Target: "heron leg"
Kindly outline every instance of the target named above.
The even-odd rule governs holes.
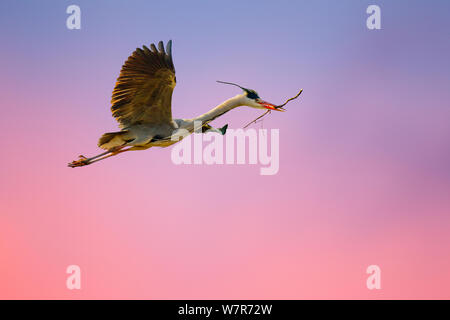
[[[68,164],[68,166],[73,168],[88,165],[93,163],[107,158],[118,154],[129,150],[131,148],[123,150],[122,149],[126,146],[121,146],[109,150],[107,151],[92,157],[88,158],[87,158],[82,155],[80,155],[78,160],[72,161],[72,162]]]
[[[86,164],[91,164],[105,159],[119,154],[130,150],[132,148],[130,148],[123,150],[113,151],[107,152],[110,153],[100,158],[96,159],[92,161],[90,161]]]

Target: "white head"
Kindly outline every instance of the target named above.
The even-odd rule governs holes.
[[[284,109],[277,106],[261,99],[258,94],[255,90],[245,88],[233,83],[218,81],[217,82],[236,86],[240,88],[244,91],[240,96],[242,100],[241,102],[242,104],[243,105],[258,109],[265,109],[279,111],[285,111]]]

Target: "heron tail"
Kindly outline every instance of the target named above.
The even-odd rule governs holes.
[[[98,146],[103,149],[105,150],[109,150],[115,147],[122,146],[135,139],[130,137],[130,135],[128,131],[120,131],[118,132],[111,132],[103,134],[100,138],[98,142]]]

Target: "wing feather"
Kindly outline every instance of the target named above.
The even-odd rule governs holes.
[[[112,105],[111,110],[113,115],[119,123],[121,128],[125,128],[137,123],[167,123],[172,120],[171,107],[171,101],[173,90],[176,84],[175,71],[172,58],[171,49],[172,42],[168,41],[166,51],[164,48],[163,42],[159,41],[157,50],[155,45],[151,44],[150,49],[145,46],[136,49],[123,65],[112,95],[111,103]]]

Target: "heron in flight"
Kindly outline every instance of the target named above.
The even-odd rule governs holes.
[[[242,88],[243,92],[225,101],[209,111],[191,119],[173,119],[171,107],[172,94],[176,84],[175,70],[172,57],[172,41],[169,40],[165,49],[163,42],[159,42],[157,47],[152,43],[149,48],[145,46],[136,49],[123,65],[112,94],[111,105],[112,116],[119,122],[120,131],[106,133],[101,136],[98,142],[98,146],[106,151],[90,158],[82,156],[67,165],[72,168],[84,166],[127,151],[138,150],[144,150],[154,146],[165,147],[172,145],[185,136],[182,132],[194,133],[196,124],[201,123],[202,132],[210,131],[225,134],[227,126],[218,129],[211,127],[209,123],[218,117],[239,106],[246,106],[259,109],[282,111],[283,108],[262,100],[256,92],[233,83],[221,82]]]

